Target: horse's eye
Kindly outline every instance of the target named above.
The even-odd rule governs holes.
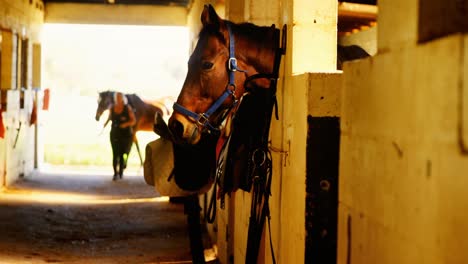
[[[207,61],[203,61],[202,64],[202,68],[203,70],[207,70],[212,69],[214,64],[211,62]]]

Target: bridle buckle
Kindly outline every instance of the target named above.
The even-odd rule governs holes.
[[[210,118],[206,116],[205,113],[201,113],[200,115],[199,113],[198,119],[196,121],[197,124],[203,127],[208,123],[209,119]]]
[[[228,61],[228,70],[232,72],[238,71],[237,70],[237,59],[234,57],[230,57]]]

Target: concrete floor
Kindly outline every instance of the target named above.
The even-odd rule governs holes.
[[[122,180],[112,183],[110,174],[68,173],[42,173],[21,180],[3,191],[0,195],[0,263],[130,263],[190,263],[191,258],[186,223],[186,217],[183,213],[183,205],[171,203],[159,196],[152,187],[145,184],[142,176],[127,176]]]

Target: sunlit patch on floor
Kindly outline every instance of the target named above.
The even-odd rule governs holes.
[[[0,201],[17,202],[34,202],[56,204],[93,204],[97,205],[102,204],[123,204],[146,203],[151,203],[168,202],[170,198],[166,196],[143,198],[114,198],[106,196],[98,196],[64,192],[54,191],[25,190],[11,189],[5,188],[0,193]]]

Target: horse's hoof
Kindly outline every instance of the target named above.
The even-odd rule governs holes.
[[[115,181],[118,179],[118,175],[114,175],[112,180]]]

